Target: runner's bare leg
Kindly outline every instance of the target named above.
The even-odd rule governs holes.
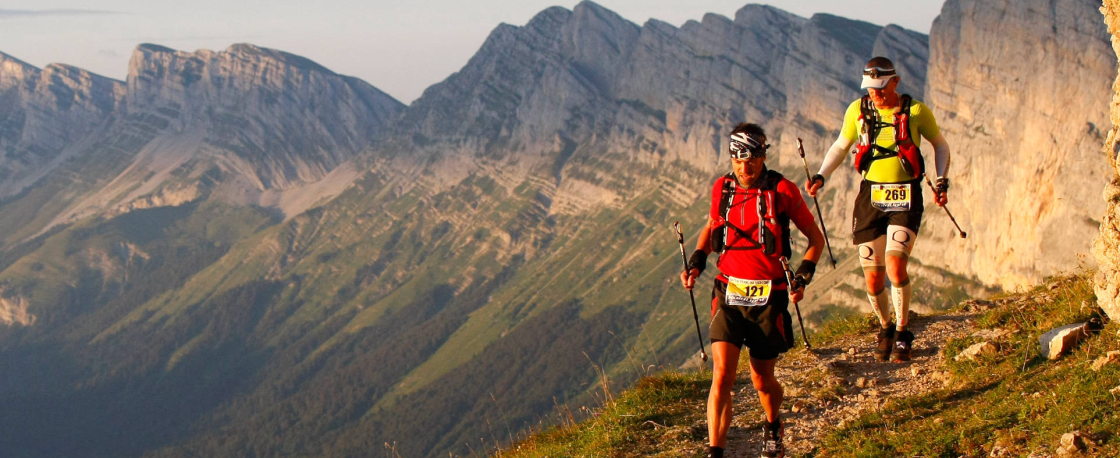
[[[709,437],[709,445],[717,447],[724,447],[732,417],[732,406],[731,391],[735,381],[740,352],[740,347],[732,343],[720,341],[713,341],[711,347],[714,373],[707,409]]]

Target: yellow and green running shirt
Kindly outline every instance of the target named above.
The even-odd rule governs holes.
[[[931,140],[939,135],[940,131],[936,121],[930,109],[925,105],[917,100],[913,100],[910,107],[910,130],[912,140],[920,149],[921,143],[921,136]],[[878,183],[899,183],[913,180],[897,160],[878,160],[872,161],[868,171],[863,174],[865,180]],[[859,120],[861,116],[861,99],[856,99],[848,108],[845,114],[841,135],[856,145],[860,133]],[[877,145],[893,151],[897,151],[894,128],[889,126],[881,129],[876,140]],[[886,123],[893,123],[895,113],[899,108],[877,109],[881,120]],[[873,152],[876,157],[884,154],[875,148]]]

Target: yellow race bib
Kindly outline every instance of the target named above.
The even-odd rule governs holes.
[[[729,280],[726,293],[726,302],[728,305],[748,307],[761,306],[766,305],[769,299],[772,287],[772,280],[748,280],[728,277]]]
[[[909,211],[911,208],[911,184],[873,184],[871,187],[871,198],[872,206],[884,212]]]

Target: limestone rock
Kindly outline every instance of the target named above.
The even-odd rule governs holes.
[[[40,231],[95,214],[108,214],[215,197],[233,204],[278,207],[290,217],[339,192],[359,175],[352,163],[397,118],[404,105],[361,80],[335,73],[307,59],[279,51],[242,44],[220,51],[181,52],[153,44],[142,44],[133,53],[126,82],[113,81],[76,68],[54,64],[40,70],[0,54],[0,151],[0,198],[34,185],[56,190],[57,201],[37,204],[58,214],[36,214]]]
[[[1085,450],[1086,446],[1086,437],[1081,431],[1073,431],[1064,434],[1060,439],[1060,447],[1069,451],[1078,451]]]
[[[1052,330],[1046,333],[1039,338],[1042,356],[1046,357],[1051,360],[1057,359],[1063,354],[1069,351],[1088,335],[1089,323],[1077,323],[1060,327]]]
[[[232,153],[231,157],[247,166],[237,170],[263,189],[289,187],[298,182],[314,181],[368,146],[372,136],[394,119],[404,105],[362,80],[337,74],[308,59],[280,51],[238,43],[223,51],[201,50],[191,53],[144,43],[135,49],[129,64],[126,101],[129,114],[161,118],[167,133],[201,132],[204,143]]]
[[[0,197],[17,193],[28,186],[59,165],[65,157],[79,153],[74,146],[104,124],[118,110],[124,98],[125,87],[122,82],[103,77],[75,67],[53,63],[41,70],[0,52],[0,151],[4,152],[0,157]]]
[[[1104,366],[1108,365],[1120,360],[1120,351],[1109,351],[1106,355],[1099,358],[1093,362],[1091,366],[1092,370],[1096,371],[1100,371]]]
[[[158,193],[142,197],[117,207],[110,212],[111,216],[130,212],[136,210],[159,207],[170,207],[182,205],[198,200],[202,195],[202,191],[198,183],[192,183],[192,184],[180,187],[172,187],[163,189]]]
[[[1009,457],[1015,456],[1007,447],[1000,444],[993,446],[993,447],[988,456],[992,458]]]
[[[1098,263],[1098,271],[1095,278],[1095,291],[1098,303],[1112,320],[1120,319],[1120,162],[1117,157],[1117,152],[1120,148],[1120,82],[1119,76],[1112,85],[1110,109],[1111,128],[1108,133],[1102,151],[1110,166],[1109,183],[1103,191],[1103,199],[1106,206],[1106,210],[1100,224],[1100,233],[1093,246],[1093,253]],[[1104,0],[1101,10],[1105,17],[1105,22],[1113,38],[1112,43],[1113,51],[1120,57],[1120,0]]]
[[[961,353],[954,357],[954,361],[977,361],[983,358],[988,358],[996,356],[998,353],[998,348],[995,344],[985,341],[973,345],[965,349]]]
[[[1098,191],[1115,176],[1100,157],[1100,144],[1104,141],[1109,119],[1106,115],[1111,94],[1107,82],[1116,78],[1117,56],[1109,47],[1108,34],[1100,19],[1099,2],[1091,0],[989,2],[978,0],[947,0],[931,29],[926,101],[936,115],[942,132],[952,148],[950,210],[970,237],[960,240],[941,210],[928,207],[922,230],[923,242],[916,245],[914,256],[924,261],[1007,288],[1037,283],[1047,276],[1079,267],[1078,254],[1088,252],[1105,210]]]
[[[732,19],[712,13],[678,27],[653,19],[640,27],[591,2],[582,2],[570,11],[558,7],[543,11],[522,27],[502,26],[495,30],[464,69],[426,91],[407,111],[397,132],[399,141],[426,151],[455,151],[446,159],[476,163],[475,155],[518,163],[522,169],[547,171],[558,185],[548,209],[551,214],[577,211],[630,196],[654,178],[646,173],[629,175],[641,165],[660,167],[678,161],[710,175],[727,169],[725,133],[738,122],[759,121],[768,131],[775,146],[773,167],[801,173],[795,138],[803,137],[808,154],[823,152],[832,141],[847,104],[859,97],[860,70],[879,40],[881,48],[912,64],[912,84],[924,86],[922,56],[928,52],[925,35],[822,14],[806,19],[768,6],[746,5]],[[709,190],[710,181],[681,183],[685,204]],[[844,205],[821,204],[834,228],[849,217]],[[852,173],[833,180],[847,199],[857,191]],[[437,168],[436,174],[453,181],[471,167]],[[604,184],[614,179],[628,184],[612,193]]]
[[[799,413],[809,408],[809,405],[803,401],[799,400],[795,401],[791,407],[791,411],[795,413]]]
[[[11,291],[5,290],[0,290],[0,324],[30,326],[36,321],[36,316],[28,312],[29,301]]]

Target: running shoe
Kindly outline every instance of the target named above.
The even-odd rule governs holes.
[[[912,344],[914,337],[913,333],[907,330],[898,333],[892,356],[892,360],[895,362],[903,362],[911,360]]]
[[[877,336],[877,346],[874,353],[876,360],[883,362],[888,360],[892,352],[892,348],[895,344],[895,326],[892,322],[887,328],[881,328]]]
[[[783,443],[784,428],[779,420],[776,426],[773,426],[768,423],[763,425],[763,446],[761,458],[783,458],[785,454]]]

